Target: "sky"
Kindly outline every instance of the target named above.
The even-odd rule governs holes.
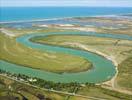
[[[94,7],[98,6],[99,7],[132,7],[132,0],[0,0],[0,6],[5,6],[3,7],[10,6],[81,6]]]

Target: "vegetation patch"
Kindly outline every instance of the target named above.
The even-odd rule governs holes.
[[[130,57],[125,60],[120,64],[119,65],[119,72],[117,78],[117,82],[119,86],[126,88],[131,91],[132,91],[132,69],[131,71],[132,67],[132,57]]]
[[[23,45],[16,42],[15,39],[16,38],[9,37],[1,33],[0,34],[0,59],[3,60],[16,64],[25,66],[37,69],[59,73],[67,72],[68,73],[78,72],[85,71],[91,68],[91,63],[87,60],[78,56],[75,56],[67,54],[62,53],[50,52],[47,51],[43,52],[36,49],[29,48],[24,46]]]

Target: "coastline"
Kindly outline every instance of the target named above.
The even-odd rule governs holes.
[[[86,17],[91,17],[89,18],[94,17],[119,17],[121,15],[128,14],[132,14],[132,13],[119,13],[121,14],[117,14],[103,15],[96,15],[86,16],[88,15],[84,16],[75,16],[67,17],[63,17],[49,18],[39,19],[25,20],[21,20],[13,21],[15,20],[7,21],[0,21],[0,24],[4,24],[13,23],[18,23],[31,22],[45,21],[55,20],[68,19],[70,18],[83,17],[81,18]]]

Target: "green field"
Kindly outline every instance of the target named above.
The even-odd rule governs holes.
[[[84,50],[86,48],[91,49],[91,51],[99,51],[109,56],[113,57],[114,61],[115,59],[118,64],[119,64],[123,61],[128,57],[130,56],[128,55],[124,55],[123,52],[127,51],[132,50],[132,41],[126,40],[115,39],[107,38],[103,38],[88,36],[66,35],[49,35],[51,36],[43,37],[37,37],[30,39],[35,42],[47,44],[54,45],[69,47],[78,49],[82,49]]]
[[[127,89],[131,91],[132,91],[132,70],[131,72],[132,66],[132,54],[131,52],[131,57],[128,58],[122,62],[119,66],[119,73],[117,78],[117,82],[120,88],[121,87],[126,88]]]
[[[68,72],[78,72],[87,70],[91,68],[91,63],[85,59],[77,56],[74,56],[67,54],[53,52],[49,52],[47,51],[43,52],[38,50],[35,50],[31,48],[26,47],[21,44],[17,43],[15,40],[15,38],[9,37],[1,33],[0,36],[0,59],[13,63],[37,69],[39,69],[47,71],[55,72],[59,73]]]

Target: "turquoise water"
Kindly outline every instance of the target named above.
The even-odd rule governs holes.
[[[123,14],[132,13],[132,7],[130,8],[124,7],[126,8],[117,7],[119,8],[111,8],[105,7],[107,8],[101,7],[0,7],[0,22],[8,21],[12,21],[27,20],[43,19],[56,18],[70,17],[77,16],[89,16],[106,15],[114,15]]]
[[[115,67],[111,61],[103,57],[93,53],[84,51],[67,48],[60,47],[47,45],[40,44],[34,43],[28,40],[36,36],[47,36],[53,34],[55,35],[60,34],[64,34],[81,35],[93,35],[99,37],[115,38],[117,37],[113,35],[103,34],[96,33],[84,32],[58,32],[56,33],[38,34],[30,34],[22,36],[17,38],[17,42],[18,42],[24,45],[32,48],[41,50],[45,51],[46,50],[50,51],[61,52],[78,56],[80,56],[92,62],[93,64],[93,69],[92,69],[88,71],[76,73],[68,73],[58,74],[50,72],[42,71],[34,69],[21,66],[17,65],[16,65],[2,61],[0,61],[1,66],[1,70],[2,69],[12,72],[16,73],[20,73],[28,75],[34,77],[36,77],[51,81],[58,82],[76,82],[83,83],[87,82],[94,83],[99,83],[110,79],[115,75],[116,71]],[[132,37],[122,35],[118,35],[118,39],[127,39],[132,40]]]

